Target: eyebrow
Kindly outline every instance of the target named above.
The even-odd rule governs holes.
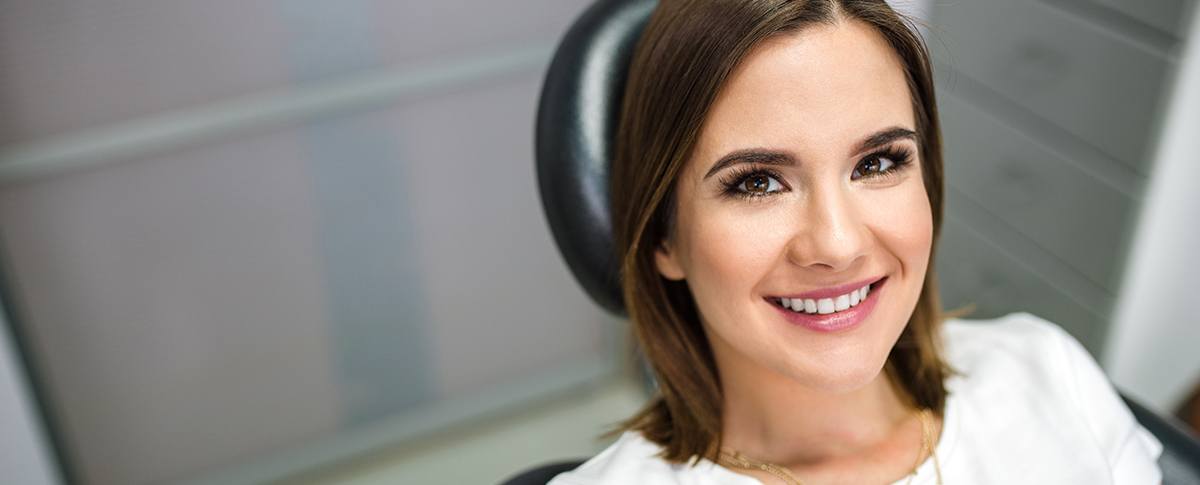
[[[883,130],[869,136],[862,141],[857,151],[859,153],[886,145],[898,139],[908,139],[916,141],[916,132],[902,127],[893,127]]]
[[[741,163],[752,163],[770,165],[794,165],[795,159],[790,153],[783,151],[771,150],[754,148],[737,150],[726,155],[716,162],[704,176],[705,179],[726,168]]]
[[[709,170],[703,178],[706,179],[728,167],[743,163],[750,163],[770,165],[794,165],[797,161],[790,153],[785,151],[756,148],[736,150],[720,158]],[[900,139],[907,139],[916,140],[916,131],[896,126],[888,128],[867,136],[858,146],[856,153],[859,153],[883,146]]]

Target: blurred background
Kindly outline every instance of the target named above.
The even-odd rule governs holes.
[[[553,244],[538,200],[533,164],[533,122],[541,81],[557,41],[590,0],[437,1],[189,0],[0,0],[0,317],[0,482],[21,484],[492,483],[538,463],[591,456],[608,444],[597,437],[608,425],[632,413],[646,398],[622,320],[601,312],[575,283]],[[1082,341],[1122,390],[1164,414],[1186,415],[1200,375],[1200,313],[1191,294],[1200,244],[1197,137],[1200,132],[1200,21],[1193,0],[935,0],[892,3],[921,18],[934,56],[947,157],[947,218],[938,263],[947,307],[974,305],[976,318],[1027,310],[1058,323]]]

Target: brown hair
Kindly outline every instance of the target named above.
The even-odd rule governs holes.
[[[914,109],[924,183],[933,214],[934,241],[923,289],[908,323],[888,357],[885,370],[893,386],[915,405],[942,414],[946,395],[944,381],[951,371],[941,356],[937,338],[942,316],[933,264],[942,215],[943,181],[941,143],[928,50],[911,21],[879,0],[663,0],[654,11],[636,47],[626,87],[616,141],[611,183],[615,239],[620,261],[624,301],[638,342],[658,381],[658,392],[648,405],[613,431],[635,430],[664,448],[660,457],[675,464],[697,457],[715,459],[721,443],[721,387],[711,351],[686,282],[663,279],[654,265],[654,251],[667,236],[674,211],[674,183],[694,147],[708,111],[727,77],[751,49],[766,38],[797,31],[815,23],[835,24],[843,19],[857,19],[875,27],[902,60]]]

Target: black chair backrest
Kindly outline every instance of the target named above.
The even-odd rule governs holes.
[[[558,474],[572,470],[576,468],[584,462],[581,460],[558,462],[540,466],[522,472],[501,482],[501,485],[545,485]]]
[[[1200,442],[1197,437],[1171,418],[1163,418],[1127,396],[1122,394],[1122,398],[1140,423],[1163,444],[1163,454],[1158,461],[1163,472],[1163,485],[1200,485]]]
[[[608,311],[619,314],[624,312],[617,272],[619,268],[613,244],[609,188],[609,174],[613,141],[628,68],[636,42],[657,2],[652,0],[600,0],[584,12],[566,34],[557,51],[544,81],[536,124],[536,157],[539,186],[545,213],[558,246],[570,269],[592,299]]]

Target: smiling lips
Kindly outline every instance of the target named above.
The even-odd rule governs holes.
[[[843,311],[857,306],[862,302],[866,300],[873,286],[882,283],[883,279],[878,278],[861,282],[808,292],[788,297],[774,297],[769,299],[774,303],[779,306],[798,313],[825,315]]]
[[[826,334],[844,333],[859,327],[872,313],[877,303],[887,291],[884,284],[888,279],[885,277],[873,282],[866,281],[785,297],[765,297],[786,321],[797,326],[813,331]]]

